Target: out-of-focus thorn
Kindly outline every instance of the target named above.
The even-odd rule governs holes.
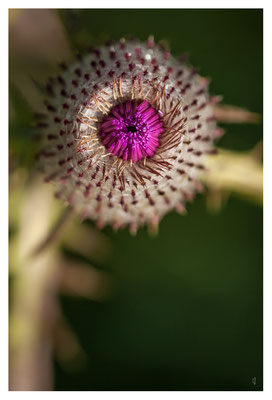
[[[122,222],[121,224],[120,220],[116,219],[113,224],[113,228],[116,233],[122,226]]]
[[[211,189],[211,188],[207,191],[206,200],[208,210],[212,213],[219,213],[226,202],[229,196],[229,193],[221,191],[216,189]]]
[[[209,86],[211,82],[211,78],[209,77],[204,77],[200,76],[199,79],[199,83],[203,88],[204,86],[204,88]]]
[[[111,243],[109,239],[102,232],[92,228],[92,227],[84,224],[80,224],[76,221],[68,226],[62,239],[63,244],[71,250],[81,254],[87,258],[91,257],[95,261],[101,261],[106,259],[109,255],[111,251]]]
[[[132,222],[129,227],[130,234],[134,236],[137,234],[138,226],[136,222]]]
[[[214,130],[213,133],[213,137],[218,139],[219,138],[223,136],[225,131],[223,130],[225,129],[218,128]]]
[[[114,286],[112,278],[105,271],[100,271],[86,263],[80,262],[72,262],[67,258],[63,258],[60,266],[58,278],[59,286],[59,290],[67,295],[72,296],[88,298],[93,300],[102,301],[106,300],[112,294]]]
[[[105,222],[101,219],[102,220],[97,220],[96,225],[97,229],[102,230],[104,228],[105,224]]]
[[[260,143],[259,141],[251,151],[252,156],[258,160],[261,161],[263,160],[263,143],[261,140]]]
[[[232,192],[248,197],[262,204],[263,192],[263,167],[261,162],[253,155],[251,151],[242,153],[222,150],[219,150],[218,154],[208,156],[206,161],[207,171],[203,176],[202,180],[205,183],[209,190],[215,191]]]
[[[222,101],[223,97],[224,96],[216,95],[215,96],[211,96],[209,101],[211,105],[212,104],[215,105]]]
[[[81,369],[86,365],[87,359],[86,354],[81,346],[72,330],[62,315],[60,313],[59,319],[55,325],[53,336],[55,354],[57,359],[63,368],[69,371],[73,372],[77,371]]]
[[[258,113],[251,112],[245,109],[228,105],[217,105],[214,109],[215,116],[219,122],[228,123],[257,123],[261,122],[261,117]]]
[[[150,235],[151,236],[156,236],[158,234],[159,228],[159,216],[154,216],[150,221],[147,226],[148,230],[148,232]]]
[[[175,207],[176,211],[180,214],[182,215],[186,215],[187,213],[187,212],[183,204],[181,203],[177,203]]]
[[[203,193],[204,191],[204,185],[201,183],[197,181],[195,183],[195,187],[198,193]]]
[[[152,35],[150,35],[147,40],[147,46],[150,50],[151,49],[154,47],[154,36]]]

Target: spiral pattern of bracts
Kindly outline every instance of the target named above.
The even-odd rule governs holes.
[[[173,209],[183,213],[186,200],[192,199],[196,191],[203,190],[199,179],[205,168],[205,155],[215,152],[213,141],[220,131],[216,124],[213,109],[214,98],[209,96],[207,90],[208,80],[200,77],[196,70],[186,65],[184,61],[174,59],[169,52],[154,44],[152,37],[145,44],[135,41],[122,40],[93,50],[70,67],[62,65],[63,73],[47,85],[48,99],[45,103],[48,111],[45,119],[37,124],[42,130],[46,143],[37,156],[39,165],[46,175],[46,182],[52,181],[56,186],[56,195],[72,206],[82,217],[96,220],[99,227],[110,224],[116,229],[129,224],[131,232],[136,232],[138,227],[146,223],[156,226],[164,214]],[[152,154],[138,149],[137,153],[121,151],[116,139],[116,133],[111,129],[114,138],[105,139],[105,127],[109,121],[112,110],[125,109],[125,105],[131,109],[134,102],[141,109],[155,115],[159,130],[156,134],[156,142]],[[107,143],[114,143],[110,149]]]

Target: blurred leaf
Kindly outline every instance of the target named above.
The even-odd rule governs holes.
[[[92,256],[88,256],[84,255],[77,251],[68,247],[67,245],[63,244],[61,246],[61,250],[62,254],[71,260],[75,260],[76,262],[80,262],[84,263],[89,266],[97,269],[101,271],[109,271],[110,268],[106,267],[103,262],[99,262],[94,258],[96,257],[92,258]]]

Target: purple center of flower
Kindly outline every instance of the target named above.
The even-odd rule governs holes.
[[[100,132],[101,140],[103,144],[109,152],[126,161],[131,160],[135,163],[144,157],[153,156],[159,144],[159,136],[163,131],[163,125],[159,114],[154,107],[151,106],[148,101],[129,101],[119,104],[112,108],[108,116],[104,118],[100,126]]]

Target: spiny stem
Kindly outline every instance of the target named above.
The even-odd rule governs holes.
[[[204,175],[202,180],[210,190],[214,190],[224,192],[233,192],[253,198],[260,204],[262,204],[263,190],[263,168],[261,160],[256,156],[256,152],[236,152],[219,149],[219,153],[214,156],[212,155],[207,158],[207,171]]]
[[[248,110],[238,107],[236,107],[228,105],[217,105],[214,110],[215,114],[216,117],[219,122],[228,123],[260,123],[261,121],[261,116],[257,113],[248,111]]]

